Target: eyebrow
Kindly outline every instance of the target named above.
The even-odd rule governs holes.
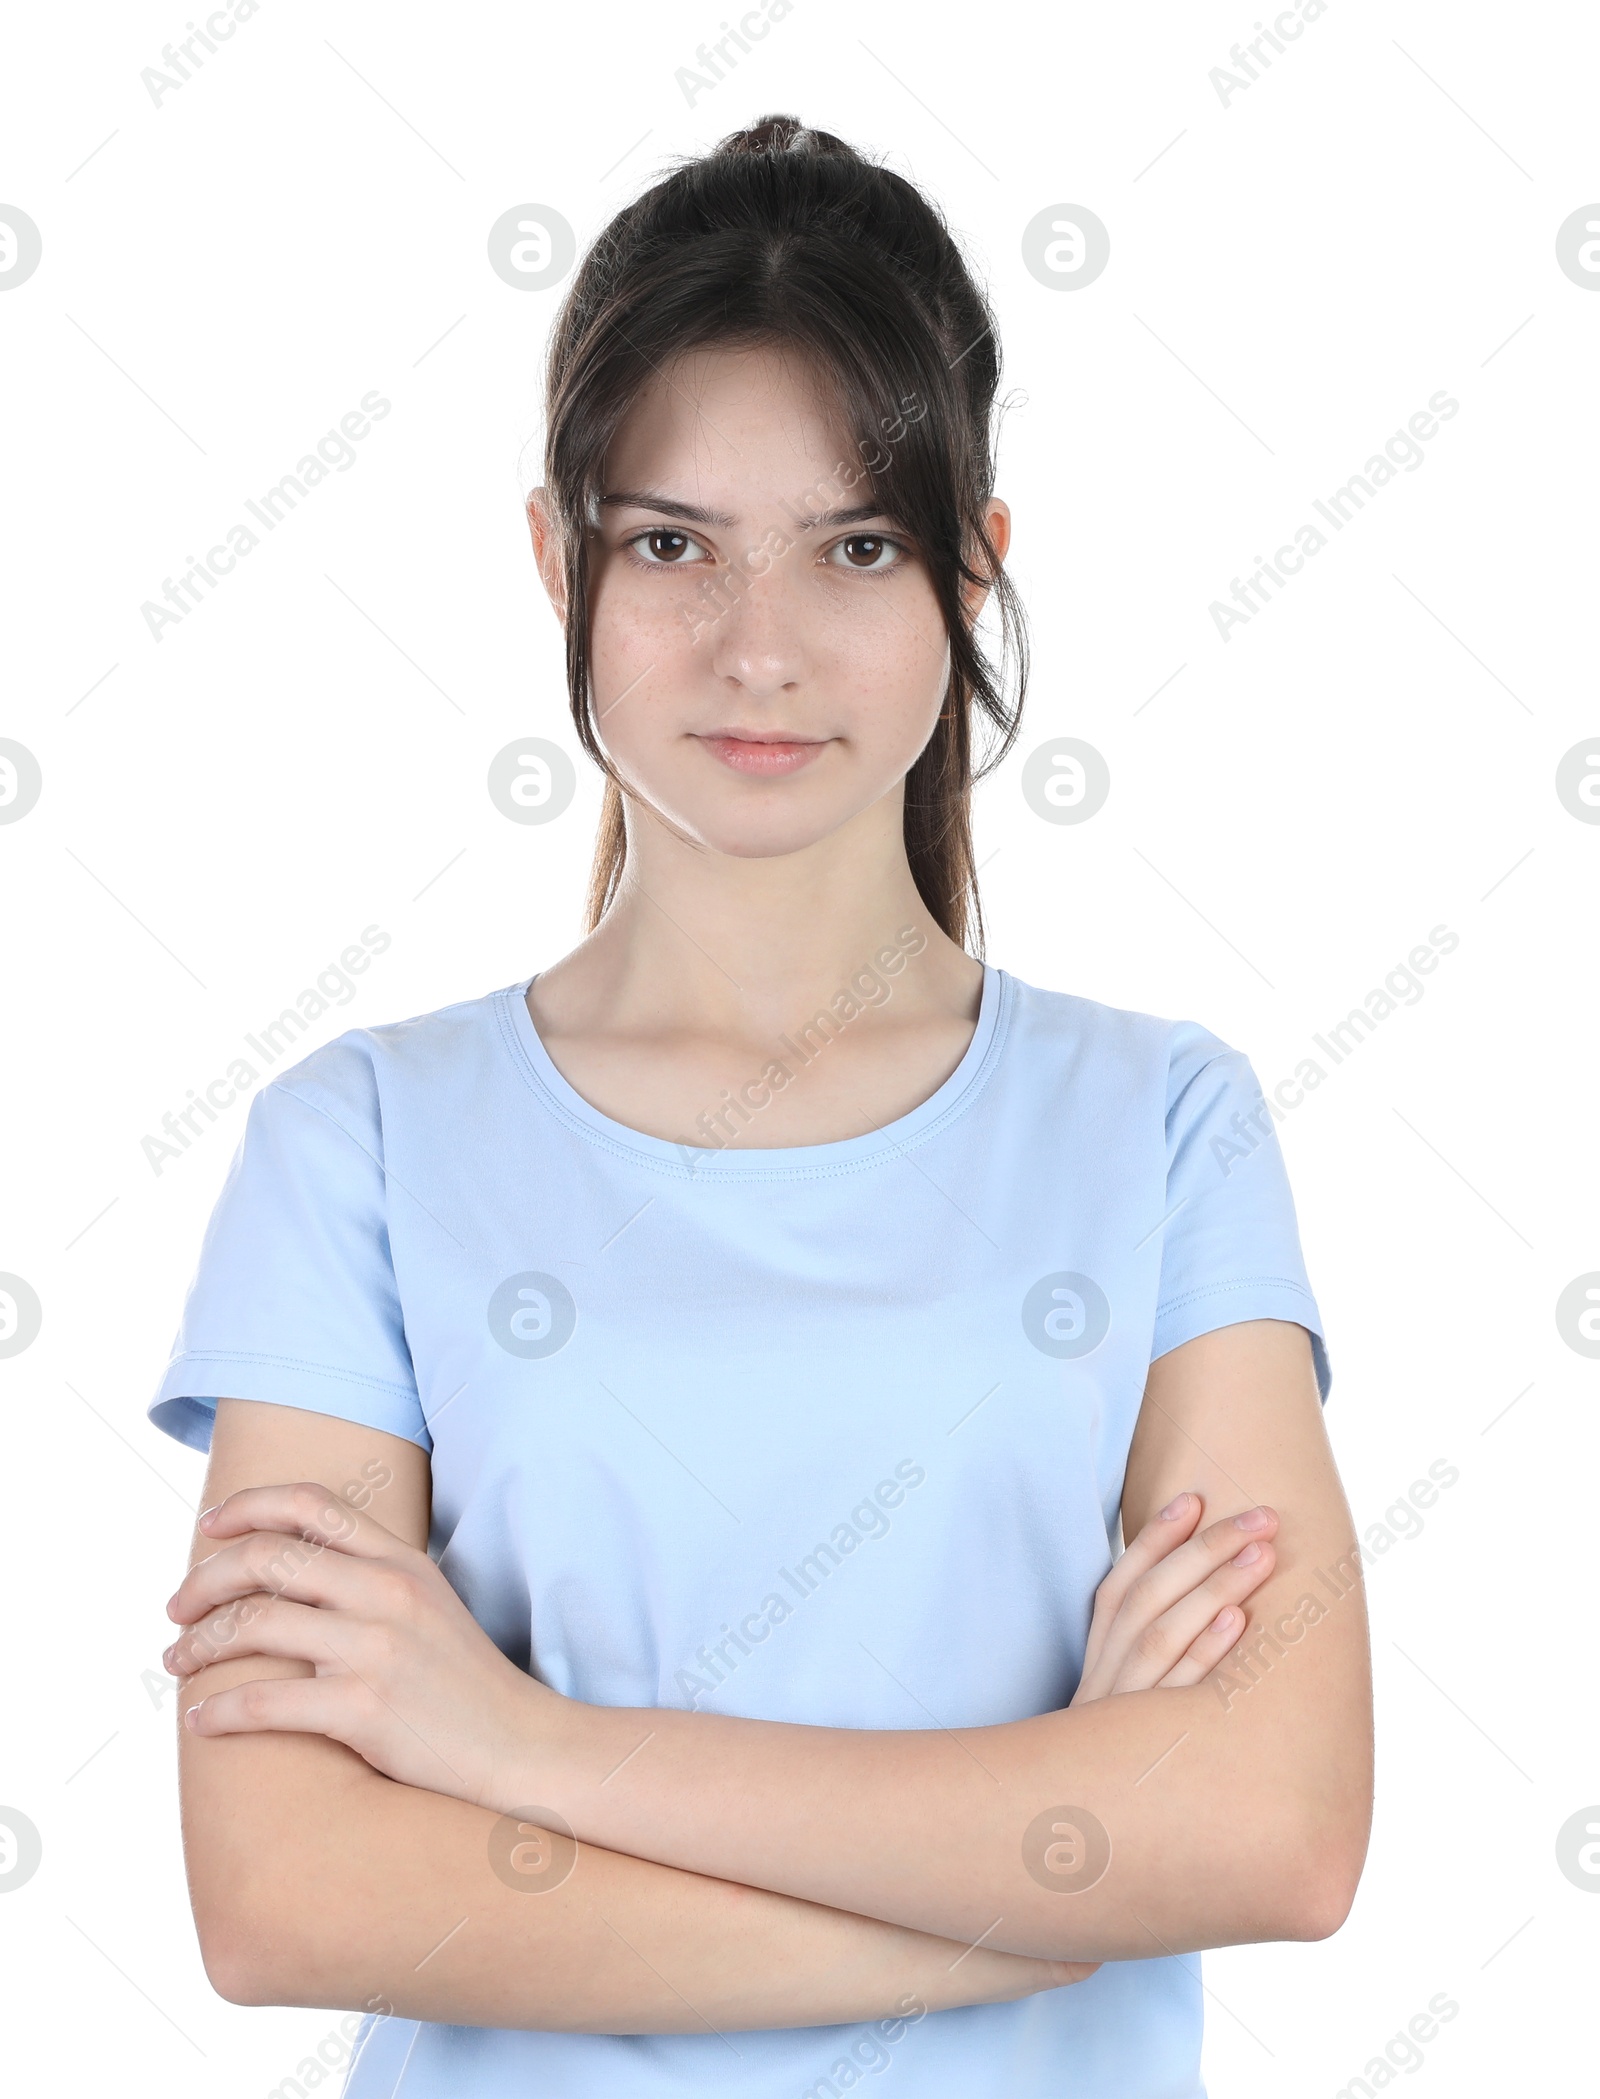
[[[603,494],[599,499],[601,507],[627,507],[647,510],[687,522],[729,530],[738,522],[731,515],[673,499],[648,491],[617,490]],[[831,528],[893,515],[880,505],[867,504],[820,513],[811,513],[793,520],[804,529]]]

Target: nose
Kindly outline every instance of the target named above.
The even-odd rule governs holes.
[[[787,586],[778,561],[757,576],[733,571],[721,594],[723,603],[706,638],[710,645],[710,669],[719,680],[733,684],[754,699],[766,700],[801,689],[809,669],[802,611]]]

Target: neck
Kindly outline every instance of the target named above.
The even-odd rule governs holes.
[[[619,891],[600,926],[577,950],[540,979],[535,1001],[569,1024],[600,1024],[630,1032],[636,1025],[678,1034],[771,1037],[801,1024],[864,973],[872,1000],[892,998],[902,1020],[974,1011],[982,967],[943,933],[916,888],[904,848],[902,797],[897,793],[859,815],[838,832],[793,854],[749,858],[714,852],[676,834],[646,809],[628,808],[628,853]]]

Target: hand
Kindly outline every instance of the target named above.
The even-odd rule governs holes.
[[[519,1669],[497,1649],[429,1556],[317,1484],[251,1487],[231,1495],[200,1519],[204,1534],[230,1542],[191,1569],[168,1605],[168,1616],[189,1628],[162,1656],[170,1672],[184,1678],[217,1661],[245,1655],[284,1656],[313,1664],[315,1675],[247,1681],[212,1693],[186,1708],[185,1723],[201,1736],[274,1730],[313,1733],[345,1743],[391,1779],[504,1811],[519,1804],[528,1755],[570,1702]]]
[[[1139,1532],[1098,1587],[1080,1684],[1070,1702],[1073,1707],[1126,1691],[1196,1685],[1221,1663],[1244,1629],[1245,1614],[1239,1607],[1265,1580],[1275,1566],[1276,1513],[1268,1508],[1252,1509],[1197,1530],[1204,1506],[1198,1493],[1182,1494]]]

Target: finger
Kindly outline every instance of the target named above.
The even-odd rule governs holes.
[[[1101,1680],[1108,1634],[1132,1586],[1160,1559],[1188,1540],[1204,1513],[1204,1500],[1197,1492],[1181,1492],[1135,1535],[1096,1590],[1080,1678],[1079,1698],[1088,1699],[1106,1694],[1110,1687],[1109,1678]]]
[[[220,1661],[247,1655],[268,1655],[328,1665],[341,1659],[334,1644],[335,1614],[275,1597],[254,1594],[209,1613],[170,1646],[162,1656],[165,1668],[183,1678]],[[341,1629],[339,1644],[345,1645]]]
[[[1107,1627],[1102,1662],[1121,1680],[1122,1664],[1158,1618],[1192,1593],[1251,1542],[1267,1548],[1278,1527],[1277,1512],[1262,1506],[1205,1526],[1136,1578],[1126,1595],[1114,1621]],[[1226,1592],[1213,1600],[1212,1610],[1236,1597]]]
[[[350,1728],[349,1693],[351,1678],[329,1677],[256,1679],[212,1694],[187,1707],[183,1724],[194,1734],[209,1736],[265,1731],[303,1732],[345,1741],[345,1729]]]
[[[304,1482],[257,1486],[239,1490],[202,1514],[197,1522],[203,1535],[217,1539],[252,1530],[278,1530],[297,1535],[357,1557],[381,1557],[406,1548],[403,1542],[373,1517],[355,1509],[344,1498],[318,1483]]]
[[[1220,1609],[1241,1603],[1267,1579],[1276,1564],[1273,1546],[1253,1540],[1195,1591],[1185,1597],[1145,1628],[1121,1659],[1116,1671],[1115,1688],[1120,1692],[1156,1686],[1204,1632]]]
[[[1188,1650],[1160,1680],[1159,1688],[1187,1687],[1204,1681],[1223,1661],[1242,1632],[1246,1621],[1246,1613],[1230,1604],[1218,1612],[1191,1644]]]
[[[192,1623],[216,1607],[258,1591],[270,1594],[289,1594],[301,1602],[354,1609],[365,1581],[370,1584],[371,1568],[313,1541],[278,1531],[251,1532],[227,1544],[190,1569],[167,1605],[167,1614],[178,1623]]]
[[[1169,1553],[1189,1540],[1204,1511],[1203,1499],[1196,1493],[1186,1492],[1175,1497],[1157,1516],[1146,1523],[1131,1541],[1097,1589],[1094,1614],[1109,1621],[1136,1580]]]
[[[1231,1611],[1232,1639],[1240,1638],[1248,1612],[1243,1608],[1276,1568],[1275,1546],[1254,1541],[1165,1615],[1153,1630],[1152,1643],[1159,1637],[1170,1658],[1170,1667],[1181,1667],[1197,1642],[1204,1643],[1208,1654],[1217,1611]],[[1213,1663],[1199,1673],[1205,1675]]]

